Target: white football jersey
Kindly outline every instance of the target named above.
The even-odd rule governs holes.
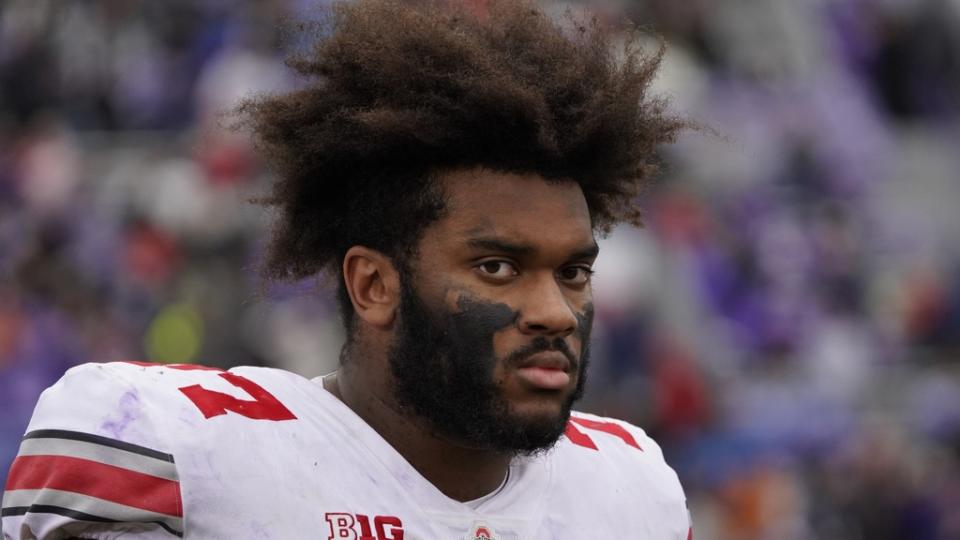
[[[561,441],[550,451],[534,457],[515,459],[505,484],[493,495],[472,504],[451,500],[418,473],[400,454],[320,383],[277,369],[242,367],[225,371],[197,366],[114,363],[76,366],[42,395],[7,480],[2,502],[2,528],[4,540],[69,538],[216,539],[482,540],[617,539],[686,540],[690,533],[684,495],[675,472],[665,463],[659,447],[637,427],[615,420],[575,412]]]

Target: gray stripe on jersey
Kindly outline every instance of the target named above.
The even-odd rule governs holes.
[[[157,522],[162,523],[174,531],[182,532],[182,519],[177,517],[128,506],[72,492],[50,489],[31,490],[22,489],[4,492],[2,508],[29,507],[33,506],[40,507],[49,506],[67,509],[112,521],[127,523],[144,523]]]
[[[24,439],[20,445],[19,456],[39,456],[44,455],[73,457],[85,459],[123,468],[161,478],[174,481],[178,481],[177,471],[174,463],[169,462],[119,449],[83,441],[57,438]]]
[[[32,430],[25,434],[23,439],[44,438],[54,438],[83,441],[119,449],[170,462],[175,462],[172,455],[149,448],[123,441],[89,433],[68,430],[48,429]]]

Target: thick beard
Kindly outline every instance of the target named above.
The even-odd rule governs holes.
[[[564,432],[573,404],[583,393],[588,355],[589,322],[580,330],[584,345],[579,358],[577,386],[564,403],[559,414],[548,417],[521,417],[502,395],[494,380],[494,369],[497,362],[493,349],[493,335],[497,328],[478,320],[476,313],[430,311],[409,286],[403,285],[400,315],[400,329],[389,355],[390,369],[395,382],[395,399],[403,410],[423,421],[434,434],[467,447],[515,454],[530,455],[550,449]],[[508,356],[504,361],[512,362],[539,351],[551,349],[551,344],[545,337],[535,339],[529,346]],[[572,356],[562,339],[556,338],[552,345]]]

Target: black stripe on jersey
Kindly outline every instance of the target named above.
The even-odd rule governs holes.
[[[32,506],[10,507],[0,509],[0,516],[4,517],[24,515],[28,513],[48,513],[60,515],[79,521],[103,523],[120,523],[119,521],[98,516],[92,515],[62,507],[46,505],[30,505]],[[183,532],[174,529],[165,523],[158,521],[143,522],[145,523],[158,525],[171,534],[177,537],[183,537]]]
[[[130,443],[96,435],[80,432],[65,430],[46,429],[32,431],[24,435],[23,439],[33,439],[52,438],[74,440],[86,442],[118,449],[164,461],[174,464],[174,459],[173,455],[161,452],[148,448]]]

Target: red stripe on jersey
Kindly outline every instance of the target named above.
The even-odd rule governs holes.
[[[688,535],[687,540],[693,540],[692,526],[688,531]]]
[[[621,439],[627,444],[636,448],[642,451],[642,449],[631,434],[624,428],[620,425],[614,422],[603,422],[577,417],[571,417],[570,421],[578,424],[586,428],[607,433],[615,436]]]
[[[41,489],[46,488],[77,493],[141,509],[182,518],[181,496],[178,482],[156,477],[138,472],[89,460],[71,457],[38,455],[40,456],[20,456],[15,459],[10,470],[6,487],[7,491],[22,489]]]
[[[578,430],[572,423],[568,422],[565,428],[564,435],[574,444],[595,450],[599,450],[590,437]]]

